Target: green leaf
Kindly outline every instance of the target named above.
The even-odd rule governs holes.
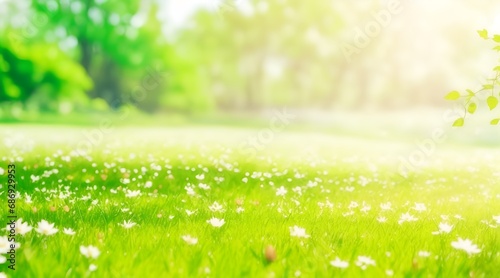
[[[493,125],[498,125],[500,121],[500,118],[495,119],[491,120],[490,124]]]
[[[464,124],[464,118],[458,118],[453,124],[454,127],[462,127]]]
[[[446,101],[447,100],[458,100],[460,97],[460,93],[457,91],[453,91],[449,93],[445,96]]]
[[[488,39],[488,31],[485,29],[477,31],[480,37],[484,39]]]
[[[494,35],[493,40],[496,42],[500,42],[500,35]]]
[[[483,90],[489,90],[493,89],[493,85],[491,84],[485,84],[487,85],[483,85]]]
[[[500,72],[500,66],[496,66],[493,70],[493,71],[497,71]]]
[[[492,110],[497,107],[498,103],[498,101],[497,97],[493,96],[489,96],[487,99],[487,103],[490,110]]]
[[[467,109],[467,110],[470,114],[474,114],[475,110],[476,112],[477,107],[476,103],[470,103]]]
[[[494,50],[500,52],[500,46],[496,46],[492,49]]]
[[[472,90],[468,89],[466,90],[468,93],[470,97],[471,95],[471,97],[475,95],[475,94]]]

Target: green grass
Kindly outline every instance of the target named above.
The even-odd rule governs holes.
[[[259,130],[233,129],[175,128],[168,130],[120,128],[99,138],[86,155],[75,150],[87,140],[80,129],[64,127],[3,126],[0,130],[0,156],[5,173],[1,176],[2,221],[7,221],[7,164],[15,159],[18,185],[17,215],[34,227],[32,231],[16,238],[22,245],[17,251],[16,271],[7,270],[7,263],[0,266],[8,277],[294,277],[386,277],[388,269],[397,277],[500,277],[500,230],[492,217],[500,215],[499,150],[442,145],[428,157],[428,164],[404,178],[397,173],[399,156],[406,156],[418,147],[404,142],[387,142],[357,138],[291,133],[274,134],[273,139],[255,152],[242,142],[258,134]],[[453,248],[451,243],[460,237],[469,239],[481,249],[480,253],[471,255]],[[50,236],[38,234],[34,229],[42,219],[54,224],[60,231]],[[80,245],[97,247],[101,253],[97,259],[86,258],[79,251]],[[376,264],[363,270],[355,264],[359,256],[370,256]],[[309,238],[292,237],[289,229],[295,225],[304,228]],[[454,226],[449,234],[433,235],[442,221]],[[268,262],[264,256],[266,245],[276,249],[276,261]],[[337,257],[350,263],[346,269],[335,268],[329,263]],[[206,222],[212,217],[224,218],[225,224],[217,229]],[[398,223],[403,213],[409,213],[419,220],[412,222]],[[221,203],[225,212],[213,212],[208,208],[215,202]],[[125,190],[141,190],[140,197],[126,198]],[[198,239],[197,245],[189,245],[182,238],[186,234]],[[127,230],[118,224],[127,219],[138,224]],[[73,237],[62,233],[63,228],[72,228],[76,233]],[[282,186],[288,191],[284,196],[277,196],[276,191]],[[380,204],[392,203],[392,210],[383,211]],[[195,195],[188,195],[185,186],[194,186]],[[425,204],[425,211],[415,211],[416,203]],[[90,263],[98,266],[94,272],[88,272]],[[430,257],[419,256],[420,251],[429,251]],[[382,215],[388,221],[382,224],[376,219]],[[200,189],[200,182],[210,186],[209,190]],[[152,181],[152,187],[144,188],[146,181]],[[33,202],[27,203],[26,194],[30,195]],[[185,210],[197,211],[189,216]],[[195,176],[204,174],[202,181]],[[238,207],[245,209],[238,214]]]

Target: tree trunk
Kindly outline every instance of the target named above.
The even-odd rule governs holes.
[[[78,40],[80,45],[81,53],[80,64],[81,64],[89,76],[91,75],[90,70],[92,59],[92,45],[85,39],[81,38]]]
[[[111,107],[115,109],[119,107],[123,104],[122,96],[120,92],[119,79],[119,73],[117,68],[115,64],[112,60],[105,56],[103,63],[103,68],[101,76],[105,76],[106,77],[101,79],[100,88],[95,88],[101,90],[99,91],[103,93],[101,97],[105,99],[109,103]]]

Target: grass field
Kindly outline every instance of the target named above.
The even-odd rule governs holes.
[[[23,222],[17,222],[15,270],[8,269],[9,260],[0,265],[7,277],[387,277],[500,277],[500,149],[442,145],[430,154],[425,164],[404,176],[398,174],[399,156],[406,156],[418,147],[410,143],[374,140],[329,135],[290,133],[273,134],[272,140],[261,141],[253,148],[245,142],[257,136],[259,130],[192,127],[161,130],[150,128],[119,128],[106,135],[87,130],[87,138],[81,129],[40,126],[1,126],[0,131],[0,190],[2,222],[8,223],[8,165],[12,162],[16,168],[17,195],[15,213]],[[8,252],[7,237],[0,237],[0,251]]]

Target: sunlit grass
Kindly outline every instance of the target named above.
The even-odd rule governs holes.
[[[79,130],[45,129],[45,134],[35,133],[28,128],[15,128],[8,136],[23,134],[17,143],[5,142],[0,146],[3,170],[11,159],[16,160],[19,197],[17,201],[18,216],[35,228],[41,219],[53,223],[59,231],[51,236],[40,235],[34,230],[16,239],[22,244],[17,253],[16,271],[1,267],[9,277],[191,277],[294,277],[331,277],[343,275],[350,277],[384,277],[392,274],[396,277],[494,277],[500,275],[499,222],[492,217],[500,215],[500,187],[498,181],[498,150],[449,149],[445,146],[430,156],[428,165],[404,178],[397,173],[399,155],[413,147],[403,142],[384,142],[328,136],[307,136],[300,134],[279,134],[253,156],[240,143],[256,134],[255,130],[211,130],[192,128],[158,131],[147,129],[120,129],[105,135],[86,154],[75,150],[84,137]],[[459,237],[471,240],[482,251],[470,255],[451,246]],[[79,252],[82,246],[95,245],[102,253],[95,259],[87,258]],[[356,264],[360,256],[368,256],[376,262],[364,270]],[[304,229],[307,237],[292,237],[290,230],[294,225]],[[453,226],[449,233],[435,234],[442,222]],[[337,258],[350,264],[344,270],[329,263]],[[269,246],[276,252],[276,258],[268,261],[263,251]],[[206,222],[213,217],[225,220],[220,228]],[[417,221],[400,223],[404,213],[409,213]],[[128,220],[137,224],[128,229],[119,225]],[[198,240],[190,245],[182,237],[188,235]],[[63,228],[71,228],[77,233],[72,236],[63,233]],[[5,172],[0,196],[5,200]],[[215,208],[214,201],[222,206],[222,211],[210,211]],[[140,190],[140,195],[133,197],[129,191]],[[97,267],[93,272],[89,270],[91,263]]]

